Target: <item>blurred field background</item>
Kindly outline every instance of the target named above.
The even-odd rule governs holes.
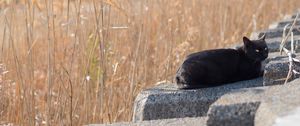
[[[133,101],[137,94],[143,89],[148,88],[161,81],[172,81],[174,75],[184,56],[192,52],[206,49],[227,47],[241,41],[243,35],[249,36],[252,31],[266,28],[270,23],[282,18],[287,14],[291,14],[300,7],[300,2],[295,0],[159,0],[0,0],[0,97],[0,125],[8,124],[13,125],[78,125],[94,123],[108,123],[131,120]]]

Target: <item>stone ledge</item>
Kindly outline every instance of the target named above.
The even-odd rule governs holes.
[[[280,50],[279,51],[280,44],[282,40],[282,37],[276,37],[278,38],[274,38],[266,39],[266,42],[269,49],[269,53],[275,52],[279,52]],[[300,37],[299,35],[295,35],[297,36],[294,36],[294,42],[296,46],[297,42],[299,46],[300,41]],[[286,45],[284,46],[288,49],[292,48],[291,47],[291,41],[290,37],[287,41]],[[300,51],[300,48],[299,48],[297,49],[296,50],[296,51]]]
[[[208,117],[207,125],[212,126],[221,126],[219,125],[226,126],[253,126],[254,124],[254,122],[255,114],[260,104],[260,102],[249,102],[247,103],[233,104],[229,105],[225,105],[211,106],[211,108],[209,112]]]
[[[284,84],[286,78],[289,70],[289,61],[287,56],[278,56],[280,55],[276,56],[271,58],[269,58],[265,61],[268,62],[265,67],[264,72],[263,85],[267,86],[280,84]],[[288,81],[290,81],[298,77],[299,76],[294,76]],[[295,57],[299,59],[300,57],[299,58],[300,53],[297,53],[298,57]]]
[[[166,119],[146,121],[130,122],[119,123],[111,124],[105,124],[95,125],[91,124],[90,126],[102,126],[106,125],[111,126],[136,126],[140,125],[149,126],[153,125],[162,126],[182,125],[185,126],[194,126],[198,125],[203,126],[207,125],[210,126],[217,126],[221,125],[226,126],[254,126],[252,125],[261,126],[286,125],[291,124],[298,124],[300,120],[294,119],[294,115],[295,116],[299,117],[300,113],[300,78],[290,82],[285,85],[270,86],[264,87],[240,88],[231,91],[221,96],[211,105],[209,110],[207,116],[202,117],[198,118],[182,118]]]
[[[287,75],[287,74],[289,70],[289,66],[288,57],[277,57],[273,59],[277,59],[278,60],[274,60],[270,59],[270,62],[266,64],[264,74],[263,85],[267,86],[272,85],[283,84]]]
[[[221,97],[214,103],[211,106],[208,113],[208,118],[207,125],[225,125],[238,126],[242,125],[249,126],[255,125],[260,126],[271,126],[277,123],[279,123],[278,120],[285,120],[287,116],[295,114],[294,112],[299,109],[300,111],[300,78],[290,82],[285,85],[280,85],[268,87],[258,87],[239,90],[226,94]]]
[[[264,98],[258,110],[257,110],[255,122],[258,126],[263,126],[274,125],[278,119],[285,117],[292,114],[296,109],[300,107],[300,97],[299,99],[300,93],[300,79],[296,79],[296,80],[290,82],[285,85],[281,85],[272,87],[271,88],[266,90],[264,94]],[[298,123],[300,122],[299,120]]]
[[[185,117],[193,117],[206,116],[210,105],[223,95],[234,90],[239,89],[245,88],[262,86],[262,78],[258,78],[251,80],[243,81],[225,85],[217,87],[197,89],[191,90],[178,90],[175,84],[164,84],[157,86],[154,88],[143,91],[138,95],[135,101],[134,108],[133,121],[153,120],[158,119],[178,118]]]

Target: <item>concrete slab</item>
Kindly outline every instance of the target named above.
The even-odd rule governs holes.
[[[149,89],[141,92],[137,97],[135,101],[134,108],[133,121],[151,120],[162,119],[174,118],[189,117],[193,117],[206,116],[210,105],[223,95],[234,90],[239,89],[245,88],[262,86],[262,78],[259,78],[251,80],[243,81],[225,85],[217,87],[198,89],[188,90],[178,90],[175,84],[165,84],[159,85],[154,88]]]
[[[258,126],[269,126],[274,125],[279,123],[278,120],[281,120],[286,117],[295,114],[294,112],[300,107],[300,97],[299,99],[300,93],[300,79],[297,79],[285,85],[275,86],[271,87],[264,92],[264,96],[260,106],[256,112],[255,123]],[[300,124],[300,120],[299,119],[296,124]]]
[[[263,85],[268,86],[273,85],[282,84],[284,83],[288,73],[289,69],[289,61],[288,57],[284,54],[285,55],[280,55],[279,53],[275,53],[270,56],[269,57],[266,61],[267,63],[264,69],[264,72]],[[293,80],[299,77],[299,75],[295,75],[291,77],[293,78],[288,79],[290,80],[289,81]],[[300,53],[296,53],[297,57],[295,58],[300,59]],[[300,71],[299,67],[295,67],[294,69],[298,71]]]
[[[253,126],[251,125],[264,126],[268,126],[277,125],[282,123],[282,121],[287,121],[293,124],[299,124],[300,120],[292,121],[286,120],[292,118],[289,116],[294,116],[300,113],[295,113],[300,107],[300,78],[290,82],[285,85],[270,86],[262,87],[257,87],[237,90],[226,94],[221,97],[215,102],[211,106],[208,113],[208,118],[207,125],[226,125],[235,126],[246,125]]]
[[[272,38],[266,39],[267,45],[269,49],[269,52],[278,52],[281,50],[279,49],[282,39],[282,37],[278,37],[276,38]],[[300,36],[294,36],[294,44],[295,48],[296,46],[298,47],[294,49],[297,51],[300,51]],[[288,49],[292,48],[291,47],[291,41],[290,37],[287,41],[286,45],[284,46]]]
[[[254,122],[255,114],[259,106],[260,102],[247,102],[249,103],[245,103],[226,105],[212,106],[208,115],[208,118],[207,125],[212,126],[254,126]]]

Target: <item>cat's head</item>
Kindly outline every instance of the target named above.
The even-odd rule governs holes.
[[[257,40],[251,40],[246,37],[243,37],[244,46],[244,50],[247,57],[255,61],[261,61],[265,60],[268,56],[268,49],[265,39],[265,34],[264,36]]]

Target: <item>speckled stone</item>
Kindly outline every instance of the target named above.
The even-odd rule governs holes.
[[[296,80],[290,82],[285,85],[273,86],[269,88],[264,92],[263,96],[264,96],[260,106],[257,111],[256,113],[255,124],[258,126],[271,126],[275,124],[278,119],[281,119],[289,115],[294,114],[293,112],[297,110],[300,106],[300,79],[296,79]],[[297,124],[299,124],[300,120],[299,120]]]
[[[207,125],[231,125],[235,126],[244,125],[267,126],[271,126],[279,122],[277,120],[284,120],[287,116],[294,115],[294,112],[300,108],[300,79],[296,79],[284,85],[268,86],[262,87],[258,87],[242,89],[230,92],[222,96],[215,102],[211,106],[208,113],[208,118]],[[300,120],[296,123],[299,124]]]
[[[211,108],[208,115],[209,119],[208,118],[207,125],[210,126],[254,126],[254,120],[256,111],[259,106],[260,102],[249,102],[247,103],[234,104],[226,105],[211,106]]]
[[[278,55],[274,57],[266,59],[268,63],[267,63],[264,69],[264,73],[263,84],[266,86],[281,84],[283,84],[284,83],[288,73],[289,69],[289,62],[288,57],[283,55],[284,56],[279,55],[279,52]],[[290,81],[294,79],[300,77],[294,75],[288,80]],[[300,55],[299,53],[295,54],[298,55],[297,59],[300,59],[299,55]],[[294,68],[298,71],[300,70],[298,67],[297,67]]]
[[[210,105],[223,95],[231,91],[239,89],[253,87],[262,86],[262,78],[258,78],[251,80],[243,81],[225,85],[217,87],[207,88],[188,90],[178,90],[175,84],[164,84],[156,86],[155,87],[141,92],[137,97],[134,104],[134,108],[133,121],[152,120],[161,119],[176,118],[189,117],[193,117],[206,116]]]
[[[276,60],[272,60],[268,63],[267,63],[265,67],[264,72],[263,84],[267,86],[281,84],[285,83],[284,82],[286,77],[289,70],[289,66],[288,57],[282,57],[281,59],[277,58]]]

